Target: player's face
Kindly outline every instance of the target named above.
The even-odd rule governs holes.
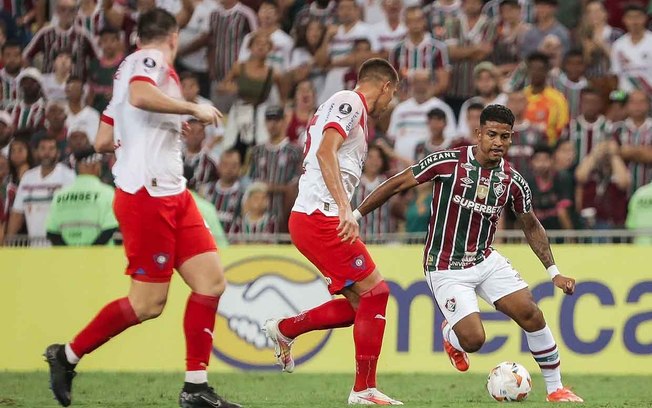
[[[68,139],[68,143],[70,148],[72,152],[76,152],[80,150],[89,146],[90,144],[87,136],[85,132],[80,132],[76,131],[71,133]]]
[[[17,73],[21,66],[22,62],[22,55],[20,47],[8,47],[2,52],[2,57],[5,64],[5,68],[6,68],[8,72],[13,74]]]
[[[582,114],[587,118],[594,118],[598,116],[601,112],[603,103],[600,95],[595,94],[591,93],[582,94],[581,105]]]
[[[481,71],[478,75],[475,81],[475,85],[477,89],[479,94],[483,96],[491,95],[495,92],[497,88],[497,84],[495,79],[493,75],[488,71]]]
[[[50,167],[57,163],[56,162],[58,155],[58,151],[57,146],[55,141],[51,140],[41,141],[38,146],[36,153],[39,160],[41,164],[45,167]]]
[[[419,35],[425,31],[426,23],[425,17],[423,11],[419,9],[412,9],[405,15],[405,20],[408,31],[411,35]]]
[[[646,25],[647,18],[645,14],[638,11],[628,11],[623,17],[623,22],[628,32],[633,33],[638,33],[642,32],[645,28],[645,23]]]
[[[497,162],[505,156],[511,144],[511,139],[513,131],[511,125],[493,121],[488,121],[476,131],[478,147],[483,156],[484,156],[491,162]]]
[[[394,84],[388,81],[382,87],[381,93],[377,99],[373,109],[370,115],[375,118],[379,118],[385,113],[394,97],[397,88],[396,84]]]

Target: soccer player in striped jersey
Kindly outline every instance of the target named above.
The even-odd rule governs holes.
[[[527,285],[504,257],[491,247],[500,216],[510,198],[529,244],[548,272],[554,285],[570,296],[575,291],[575,280],[561,275],[555,263],[545,231],[533,213],[529,186],[522,176],[503,159],[509,147],[513,131],[514,117],[510,110],[500,105],[489,105],[482,112],[479,129],[475,130],[477,145],[434,153],[388,180],[368,196],[354,213],[359,218],[368,214],[388,200],[392,195],[433,180],[433,199],[424,255],[424,270],[427,282],[446,319],[442,326],[445,348],[453,365],[462,372],[470,368],[467,353],[478,351],[485,342],[485,335],[479,311],[476,292],[486,301],[511,318],[525,331],[528,345],[542,372],[546,384],[548,401],[567,402],[582,402],[581,398],[562,385],[558,350],[552,334]]]
[[[603,99],[599,91],[593,88],[584,88],[581,94],[581,114],[576,118],[571,121],[563,136],[567,138],[573,143],[575,150],[576,163],[581,162],[591,151],[594,146],[610,137],[612,130],[612,125],[605,116],[601,114],[603,107]]]

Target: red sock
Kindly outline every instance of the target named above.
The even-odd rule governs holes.
[[[282,334],[288,338],[293,339],[300,335],[311,331],[345,327],[352,325],[357,314],[347,299],[343,298],[339,298],[327,302],[310,310],[303,312],[296,316],[281,320],[279,324],[279,329]]]
[[[184,319],[184,330],[186,341],[186,371],[203,371],[208,367],[213,341],[213,332],[215,324],[216,313],[220,297],[203,295],[192,292],[188,299]]]
[[[74,339],[69,345],[77,357],[81,357],[93,351],[123,331],[132,326],[140,323],[140,322],[127,297],[113,301],[106,305],[95,317]]]
[[[369,388],[376,387],[376,368],[379,355],[381,351],[382,343],[386,322],[385,318],[386,308],[389,296],[389,288],[385,282],[386,281],[382,281],[373,288],[360,296],[360,300],[353,331],[356,355],[356,373],[354,391],[361,391]]]

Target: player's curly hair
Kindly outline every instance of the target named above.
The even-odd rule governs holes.
[[[481,113],[480,118],[480,122],[481,126],[490,121],[506,124],[513,126],[515,121],[515,117],[510,109],[502,105],[494,104],[485,107]]]

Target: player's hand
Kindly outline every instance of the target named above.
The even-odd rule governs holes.
[[[554,285],[563,290],[564,294],[571,295],[574,293],[576,284],[575,279],[566,277],[562,275],[556,275],[552,280]]]
[[[349,242],[352,244],[356,241],[359,236],[359,226],[357,220],[356,220],[350,207],[346,206],[347,207],[339,209],[339,224],[337,228],[338,233],[338,237],[340,237],[342,242]]]
[[[194,104],[193,111],[192,115],[202,122],[206,125],[210,125],[211,124],[217,126],[219,122],[223,115],[218,109],[210,105],[206,104]]]

